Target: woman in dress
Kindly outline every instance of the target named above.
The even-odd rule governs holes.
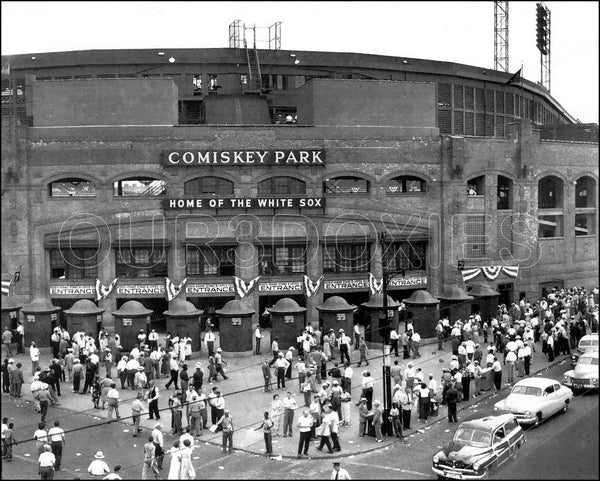
[[[209,378],[209,382],[213,380],[216,381],[218,380],[217,377],[218,374],[216,362],[214,356],[214,352],[208,359]]]
[[[168,452],[171,456],[169,471],[167,479],[172,480],[176,480],[180,479],[181,457],[180,441],[176,440],[173,444],[173,446]]]
[[[98,375],[97,372],[92,382],[91,389],[92,387],[91,392],[93,404],[95,409],[99,409],[99,404],[101,396],[102,390],[102,389]]]
[[[183,442],[183,445],[180,452],[180,470],[178,479],[183,480],[188,480],[195,479],[196,474],[192,463],[192,451],[191,444],[189,439],[185,439]]]
[[[271,412],[270,417],[273,422],[273,426],[272,431],[273,436],[280,436],[280,428],[284,410],[282,400],[280,399],[278,394],[274,394],[271,403]]]
[[[162,359],[161,371],[161,375],[164,375],[168,377],[170,374],[170,365],[169,367],[171,357],[173,352],[172,349],[168,349],[166,353],[164,355]]]
[[[322,339],[323,345],[323,353],[328,357],[326,358],[331,359],[331,347],[329,334],[325,334]]]

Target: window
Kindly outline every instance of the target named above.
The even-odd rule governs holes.
[[[158,277],[163,277],[167,276],[167,256],[165,248],[147,246],[149,247],[129,248],[118,247],[116,250],[116,273],[117,277],[139,278]]]
[[[386,193],[391,194],[411,193],[426,192],[426,182],[422,179],[412,176],[399,176],[390,180],[387,185],[386,189]]]
[[[595,235],[595,215],[592,213],[586,213],[582,214],[575,214],[575,236]]]
[[[306,252],[307,250],[305,245],[298,245],[294,246],[262,246],[259,251],[259,275],[276,275],[281,274],[306,273]]]
[[[485,216],[481,215],[469,215],[467,219],[464,223],[464,231],[466,238],[464,257],[468,259],[475,259],[485,257],[485,244],[486,240],[485,231]]]
[[[248,76],[245,74],[241,74],[240,77],[240,84],[245,85],[249,84],[248,83]]]
[[[508,178],[502,176],[498,176],[497,181],[497,210],[507,210],[511,209],[512,201],[512,180]]]
[[[355,273],[366,272],[369,270],[370,252],[370,244],[338,244],[334,246],[325,245],[323,251],[323,271],[335,273]]]
[[[98,276],[99,248],[71,248],[67,249],[49,249],[50,267],[50,279],[72,279],[95,278]]]
[[[184,184],[184,195],[191,195],[216,194],[219,195],[233,195],[234,191],[234,184],[229,180],[219,177],[209,176],[207,177],[199,177],[189,181]]]
[[[544,238],[563,237],[563,215],[539,215],[538,218],[538,238]]]
[[[538,209],[563,209],[563,183],[560,178],[553,176],[548,176],[541,179],[538,183]]]
[[[500,427],[502,428],[497,429],[495,433],[494,434],[494,443],[498,443],[503,441],[505,437],[504,427]]]
[[[555,387],[552,385],[545,387],[543,395],[546,396],[551,394],[554,393]]]
[[[49,184],[48,192],[50,197],[93,197],[96,195],[95,188],[93,183],[84,179],[78,178],[65,178],[53,182]]]
[[[278,124],[297,124],[297,109],[294,107],[276,107],[271,110],[271,123]]]
[[[207,246],[201,247],[193,245],[186,245],[186,272],[188,276],[235,276],[236,250],[234,246],[217,246],[213,247]]]
[[[347,194],[370,193],[370,183],[368,180],[357,177],[349,176],[342,176],[331,179],[327,179],[323,184],[323,192],[326,194]]]
[[[300,180],[292,177],[272,177],[262,181],[258,185],[258,195],[271,195],[306,194],[306,183]]]
[[[485,176],[480,176],[467,181],[467,195],[471,196],[480,195],[482,196],[485,195]]]
[[[221,87],[222,86],[218,85],[218,76],[215,74],[210,74],[209,77],[209,87],[210,91],[215,91]]]
[[[113,193],[115,196],[134,197],[156,196],[165,195],[166,191],[166,182],[147,177],[132,177],[114,182],[113,187]]]
[[[590,177],[585,176],[580,178],[576,181],[575,194],[575,208],[590,208],[595,207],[595,181]]]
[[[412,270],[426,270],[426,255],[427,241],[406,241],[404,242],[396,242],[388,246],[384,254],[384,261],[389,271],[394,271],[398,272],[403,270],[407,271]]]
[[[202,94],[202,75],[200,74],[194,74],[192,78],[193,92],[193,96],[198,96]]]

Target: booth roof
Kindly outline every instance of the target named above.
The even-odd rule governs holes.
[[[184,300],[179,299],[175,298],[169,305],[169,309],[163,312],[164,315],[171,316],[177,316],[186,317],[197,316],[201,315],[203,311],[196,308],[191,302]]]
[[[339,296],[330,297],[322,304],[315,306],[317,310],[322,311],[340,312],[351,311],[355,310],[356,306],[348,303],[343,297]]]
[[[105,309],[97,307],[94,302],[88,299],[81,299],[73,304],[73,305],[70,309],[64,310],[64,313],[74,315],[93,315],[102,314],[105,310]]]
[[[474,285],[469,287],[469,291],[468,294],[477,297],[495,297],[500,295],[500,293],[489,287],[481,285]]]
[[[301,313],[306,311],[306,308],[300,307],[296,301],[290,298],[283,298],[276,302],[274,306],[267,309],[271,313],[280,313],[284,314],[289,313]]]
[[[239,300],[235,299],[227,302],[223,308],[215,310],[216,314],[220,315],[231,316],[245,316],[254,314],[256,312],[252,309],[247,307]]]
[[[53,312],[61,310],[61,308],[52,304],[50,300],[40,297],[33,299],[29,304],[25,304],[22,308],[22,313],[46,313]]]
[[[429,305],[438,304],[440,301],[433,296],[426,290],[418,290],[414,292],[409,298],[403,300],[404,304],[415,305]]]
[[[379,293],[370,297],[369,301],[361,304],[363,306],[369,308],[383,308],[383,294]],[[398,307],[400,304],[394,300],[388,295],[387,298],[388,308],[393,307]]]
[[[121,308],[116,311],[111,312],[113,315],[128,316],[138,316],[151,314],[153,311],[146,308],[140,302],[133,300],[124,303]]]
[[[1,311],[12,311],[16,310],[21,309],[23,305],[17,301],[14,297],[10,296],[6,296],[5,298],[3,295],[1,305]]]
[[[473,296],[468,295],[465,291],[456,284],[452,284],[444,289],[443,293],[437,297],[438,299],[452,301],[464,301],[468,300],[473,299]]]

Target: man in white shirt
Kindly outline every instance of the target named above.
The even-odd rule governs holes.
[[[351,388],[352,388],[352,384],[353,370],[350,363],[345,363],[344,366],[344,371],[342,377],[342,388],[345,392],[352,393]]]
[[[158,469],[162,469],[164,458],[164,442],[161,423],[156,423],[152,432],[151,433],[155,447],[155,455]]]
[[[354,338],[354,350],[358,350],[360,337],[361,334],[359,325],[360,324],[356,323],[353,328]]]
[[[37,349],[35,342],[32,341],[30,347],[30,356],[32,364],[32,375],[34,375],[38,370],[39,372],[39,368],[40,352],[38,347]]]
[[[112,383],[107,393],[108,412],[107,416],[109,420],[112,419],[113,408],[116,411],[117,419],[121,419],[118,408],[119,400],[119,394],[116,388],[116,384]]]
[[[155,329],[152,329],[148,336],[148,343],[151,351],[153,351],[157,350],[158,346],[158,342],[159,338],[158,334]]]
[[[128,360],[126,365],[127,371],[127,375],[128,387],[135,390],[135,375],[138,371],[139,366],[140,368],[139,362],[133,357]]]
[[[344,360],[344,356],[346,358],[347,362],[351,362],[349,355],[349,347],[352,340],[345,334],[343,329],[340,329],[339,332],[340,336],[339,341],[340,356],[340,360],[343,364]]]
[[[89,473],[94,476],[104,476],[109,473],[110,473],[110,469],[107,464],[103,460],[105,456],[103,455],[102,451],[98,451],[93,458],[95,458],[90,464],[88,468]]]
[[[53,479],[55,461],[55,455],[51,451],[51,446],[46,443],[43,447],[43,452],[38,456],[39,474],[41,475],[41,479]]]
[[[282,404],[284,409],[283,424],[283,437],[292,436],[292,430],[294,414],[294,410],[297,408],[297,404],[295,400],[292,396],[292,392],[287,392],[287,396],[282,400]]]
[[[305,409],[302,416],[298,419],[297,425],[299,432],[300,439],[299,440],[297,457],[300,458],[304,453],[304,456],[308,456],[308,450],[310,443],[311,435],[311,431],[314,421],[313,417],[309,415],[309,411]]]
[[[255,331],[255,350],[254,354],[256,355],[260,355],[261,344],[261,340],[262,340],[264,336],[263,335],[260,326],[257,326],[257,327]]]
[[[194,437],[191,433],[191,429],[189,425],[185,428],[185,432],[181,435],[179,439],[180,443],[180,447],[184,447],[184,442],[186,439],[190,441],[190,446],[193,450],[194,446],[194,442],[195,443]]]
[[[205,333],[204,340],[206,344],[208,352],[208,357],[212,356],[214,352],[214,342],[216,338],[210,326],[207,326],[207,329]]]
[[[277,389],[285,389],[285,372],[290,364],[284,357],[284,353],[280,352],[279,351],[277,360],[275,362],[277,373]]]
[[[393,328],[390,332],[390,342],[391,346],[390,353],[391,354],[392,350],[395,354],[395,357],[398,357],[398,348],[399,336],[396,330]]]
[[[65,435],[64,430],[60,428],[60,424],[59,420],[54,422],[54,427],[50,428],[48,432],[48,436],[50,443],[52,451],[55,457],[55,463],[54,467],[55,471],[59,471],[61,463],[63,447],[66,443]]]

